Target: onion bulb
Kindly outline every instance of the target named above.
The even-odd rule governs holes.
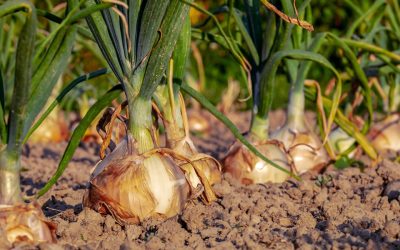
[[[331,131],[329,135],[328,140],[333,147],[334,150],[336,154],[341,154],[343,153],[351,147],[356,141],[354,138],[349,135],[339,127],[338,127]],[[356,151],[354,149],[349,155],[349,157],[353,157]]]
[[[329,158],[326,151],[317,135],[309,129],[304,120],[303,120],[302,124],[296,124],[296,126],[291,125],[287,124],[271,135],[271,138],[282,142],[286,150],[293,160],[294,167],[299,174],[304,173],[312,169],[317,169],[325,165],[329,160]]]
[[[245,146],[238,142],[236,142],[231,148],[224,160],[224,172],[230,173],[234,178],[238,180],[243,184],[264,183],[268,182],[279,183],[283,182],[290,177],[288,174],[267,163],[256,156]],[[286,154],[276,142],[272,141],[264,143],[254,143],[255,146],[259,152],[272,161],[290,171],[291,171],[291,163]]]
[[[140,155],[130,151],[129,148],[134,145],[133,140],[128,137],[115,150],[96,166],[91,177],[88,191],[85,194],[83,202],[84,206],[92,208],[102,214],[111,213],[120,224],[125,224],[138,223],[147,218],[154,216],[161,216],[164,218],[169,218],[179,213],[183,208],[190,194],[190,187],[188,184],[184,173],[171,157],[166,154],[158,152],[150,152]]]
[[[393,151],[396,152],[400,151],[400,115],[396,113],[388,116],[383,120],[374,124],[369,135],[371,139],[371,143],[374,148],[381,154],[385,154],[389,151]]]
[[[186,136],[181,140],[175,143],[172,149],[179,154],[188,158],[192,162],[189,164],[196,164],[200,166],[198,167],[202,170],[211,186],[212,185],[221,182],[221,167],[218,161],[212,157],[206,154],[198,153],[197,149],[190,138],[190,137]],[[195,186],[201,184],[197,174],[192,171],[189,176],[191,183]]]
[[[60,111],[56,110],[59,112],[54,111],[48,116],[29,138],[29,142],[34,143],[39,143],[60,142],[65,141],[68,137],[68,130],[69,132],[68,126]]]
[[[211,129],[209,121],[197,111],[198,112],[190,112],[189,116],[188,127],[189,125],[189,130],[192,132],[200,134],[207,134],[210,130]]]
[[[7,248],[11,248],[16,244],[20,243],[37,244],[42,242],[53,243],[55,242],[55,231],[56,227],[53,223],[46,221],[46,220],[40,207],[37,203],[33,203],[29,204],[0,205],[0,248],[4,249]]]
[[[211,188],[211,185],[221,182],[221,167],[218,161],[212,157],[206,154],[199,153],[190,138],[191,137],[186,136],[184,138],[176,142],[172,143],[168,141],[169,146],[178,158],[176,161],[181,167],[186,169],[187,178],[191,186],[192,190],[198,190],[190,196],[194,198],[202,194],[202,199],[209,203],[216,199],[215,195]],[[184,159],[179,160],[179,156],[182,156]]]

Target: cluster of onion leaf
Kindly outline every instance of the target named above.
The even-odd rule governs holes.
[[[400,4],[396,1],[391,1],[387,3],[383,1],[377,1],[374,6],[371,12],[379,18],[373,23],[369,22],[367,29],[363,33],[363,38],[357,41],[363,45],[369,45],[367,48],[357,47],[365,53],[361,58],[360,63],[363,68],[378,70],[378,75],[370,74],[369,81],[375,85],[377,100],[383,100],[383,118],[374,119],[374,123],[371,127],[368,134],[372,145],[381,156],[393,156],[400,152],[400,148],[398,143],[400,127],[399,108],[400,74],[399,65],[400,61],[399,50],[398,32],[400,27],[400,20],[396,14],[400,9]],[[374,47],[377,51],[367,50]],[[371,18],[362,15],[362,18]],[[383,9],[383,13],[379,12]],[[380,87],[382,91],[378,91]]]

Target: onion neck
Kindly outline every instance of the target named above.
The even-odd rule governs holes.
[[[6,150],[2,150],[0,153],[0,205],[11,205],[22,202],[21,192],[20,185],[20,168],[19,157],[14,157]]]
[[[163,111],[163,115],[165,120],[164,123],[166,136],[167,146],[171,148],[175,148],[178,142],[182,140],[187,136],[186,133],[184,126],[183,119],[185,119],[182,115],[180,102],[176,100],[174,100],[175,104],[174,105],[175,107],[173,111],[172,109],[172,105],[169,100],[168,103],[165,107]]]
[[[299,81],[296,81],[290,92],[287,117],[287,125],[290,129],[297,130],[304,130],[305,126],[304,121],[305,112],[304,111],[305,107],[305,103],[304,88],[303,82]]]
[[[263,101],[265,101],[266,96],[262,96],[262,87],[264,78],[263,77],[261,69],[258,67],[252,71],[253,95],[253,102],[252,117],[249,135],[251,141],[256,142],[267,141],[269,138],[269,120],[268,116],[269,108],[263,108]],[[266,102],[264,106],[269,106],[268,103],[270,102]]]
[[[268,116],[264,117],[262,117],[258,115],[254,112],[252,118],[250,132],[250,137],[251,141],[256,142],[264,141],[268,140],[269,136],[268,134],[269,126],[269,120]]]
[[[135,140],[136,144],[136,148],[140,154],[144,153],[150,150],[154,149],[154,145],[152,133],[153,126],[152,115],[152,109],[151,100],[139,96],[132,101],[128,100],[129,116],[129,131],[132,135]]]

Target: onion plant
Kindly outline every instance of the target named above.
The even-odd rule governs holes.
[[[203,168],[207,163],[199,163],[204,160],[194,152],[193,156],[178,152],[177,140],[184,140],[183,144],[187,144],[187,136],[181,139],[184,118],[179,101],[179,90],[177,86],[181,80],[187,55],[187,47],[190,36],[190,27],[187,19],[189,6],[180,0],[164,1],[140,1],[118,2],[112,9],[94,13],[87,18],[88,25],[109,67],[120,84],[115,87],[96,103],[89,111],[75,131],[64,155],[56,174],[40,194],[44,192],[53,184],[65,168],[78,139],[84,134],[84,130],[93,119],[97,113],[119,95],[122,87],[126,99],[128,120],[123,119],[126,125],[126,137],[103,159],[97,164],[90,178],[90,184],[84,198],[84,205],[102,213],[111,213],[119,223],[137,223],[151,216],[171,217],[180,212],[188,199],[204,193],[204,197],[208,202],[215,198]],[[169,148],[160,147],[154,122],[153,109],[162,111],[161,115],[168,128]],[[119,107],[104,117],[99,125],[107,130],[106,146],[112,130],[112,125],[123,107]],[[101,1],[86,1],[88,7],[98,6]],[[168,126],[171,117],[167,114],[177,117],[177,123]],[[158,86],[165,83],[168,78],[169,86]],[[167,106],[163,106],[163,100],[167,100]],[[154,109],[158,99],[159,108]],[[155,94],[157,87],[160,94]],[[171,129],[177,125],[177,130]]]
[[[249,72],[252,85],[253,101],[252,120],[248,137],[267,157],[283,166],[289,171],[302,173],[321,164],[325,164],[329,160],[320,140],[305,124],[304,117],[304,81],[310,66],[310,62],[298,63],[288,59],[313,61],[323,65],[333,71],[339,83],[334,95],[333,108],[325,127],[328,131],[332,124],[338,104],[338,99],[340,95],[340,78],[338,73],[332,65],[322,56],[314,52],[320,47],[324,36],[311,37],[310,33],[305,33],[300,29],[304,28],[311,31],[312,27],[308,22],[300,21],[307,9],[307,16],[310,17],[309,1],[303,1],[298,11],[291,1],[282,1],[283,12],[267,1],[228,1],[226,8],[228,16],[227,20],[228,34],[225,40],[219,37],[212,32],[198,31],[198,38],[204,38],[215,41],[233,53],[242,53],[250,65]],[[281,182],[287,179],[289,175],[273,167],[249,152],[245,146],[236,143],[228,154],[224,163],[225,171],[229,172],[244,183],[264,182],[268,181]],[[290,99],[287,124],[272,136],[273,141],[269,136],[269,112],[272,103],[277,69],[283,59],[286,63],[290,80],[293,84]],[[233,44],[233,48],[226,46],[229,42]],[[295,29],[294,24],[301,26]],[[264,26],[262,20],[267,20]],[[296,19],[296,13],[300,15]]]
[[[184,77],[186,62],[190,52],[191,32],[191,27],[189,18],[187,18],[180,36],[174,51],[172,60],[170,61],[168,79],[166,79],[166,84],[161,84],[158,88],[157,92],[154,96],[160,111],[165,130],[166,142],[166,146],[178,154],[188,158],[193,166],[193,171],[189,173],[190,184],[195,188],[204,186],[205,190],[203,198],[209,202],[215,199],[215,198],[209,186],[220,181],[220,166],[217,160],[205,154],[200,154],[190,137],[188,120],[184,101],[180,92],[180,87]],[[196,172],[200,170],[205,174],[205,179],[201,180]],[[208,184],[203,182],[209,182]]]
[[[18,12],[26,13],[23,26],[18,37],[15,59],[13,91],[10,105],[6,106],[4,96],[2,94],[1,103],[0,135],[1,141],[0,162],[0,195],[1,245],[9,247],[14,243],[20,241],[40,242],[45,241],[54,241],[54,227],[44,219],[41,209],[34,201],[29,204],[23,202],[26,198],[21,195],[20,182],[20,175],[21,167],[20,162],[23,143],[27,137],[28,131],[33,124],[36,117],[46,103],[51,91],[67,64],[74,40],[76,30],[75,26],[65,26],[54,33],[47,47],[35,53],[35,49],[37,22],[37,15],[35,7],[28,1],[9,1],[0,6],[0,18]],[[10,82],[1,81],[1,89],[12,86]]]
[[[22,14],[23,25],[17,36],[17,45],[15,51],[15,66],[10,66],[14,74],[14,78],[3,78],[3,69],[0,73],[0,98],[1,102],[0,109],[0,220],[0,247],[8,249],[19,242],[37,243],[42,242],[55,242],[55,226],[45,219],[40,207],[35,201],[34,197],[26,197],[21,194],[20,184],[21,158],[22,148],[32,133],[43,121],[50,112],[48,110],[38,118],[46,105],[57,82],[68,64],[78,27],[77,21],[97,10],[98,8],[88,8],[81,10],[81,4],[73,0],[67,2],[67,7],[63,18],[56,17],[44,10],[37,9],[30,1],[20,0],[16,1],[7,1],[0,6],[0,19],[9,18],[6,16]],[[38,25],[37,15],[42,15],[58,21],[59,25],[44,38],[37,34]],[[11,101],[3,94],[6,88],[12,88]],[[109,8],[110,4],[99,6],[103,8]],[[75,83],[88,78],[77,79]],[[2,36],[4,31],[1,26]]]

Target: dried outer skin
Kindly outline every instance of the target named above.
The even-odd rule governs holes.
[[[128,155],[130,150],[128,149],[133,148],[132,142],[133,144],[133,140],[131,136],[126,136],[117,146],[111,153],[107,155],[107,157],[97,163],[92,170],[91,174],[90,179],[91,180],[104,170],[112,161],[116,161],[117,160],[122,159]],[[135,150],[134,152],[131,152],[131,154],[136,154]]]
[[[221,165],[216,159],[206,154],[199,153],[190,138],[190,137],[186,136],[184,138],[177,141],[168,140],[167,144],[172,148],[171,154],[174,158],[175,161],[184,172],[185,172],[186,178],[190,186],[190,198],[193,199],[200,196],[204,202],[209,204],[217,199],[217,198],[211,186],[214,184],[221,182]]]
[[[217,160],[205,154],[198,153],[197,149],[189,137],[183,137],[185,138],[177,142],[170,146],[180,154],[190,159],[193,163],[186,163],[182,161],[179,163],[184,165],[193,164],[197,164],[203,171],[211,186],[212,185],[221,182],[222,177],[221,174],[221,167]],[[189,173],[189,180],[194,187],[201,183],[198,177],[193,168],[189,168],[192,170]]]
[[[316,134],[309,129],[307,125],[306,125],[301,129],[296,130],[288,128],[290,127],[286,125],[270,136],[274,139],[279,141],[283,143],[285,150],[290,156],[293,160],[294,167],[299,174],[301,174],[313,169],[319,169],[326,165],[329,161],[329,157],[321,141]]]
[[[396,152],[400,151],[400,115],[397,113],[390,115],[383,120],[374,124],[368,136],[371,140],[372,145],[381,155],[392,151]]]
[[[89,187],[84,196],[83,202],[84,206],[91,208],[102,214],[111,213],[120,224],[136,224],[149,217],[156,216],[161,216],[165,218],[169,218],[176,215],[181,212],[189,195],[189,186],[182,171],[169,156],[155,152],[148,156],[140,155],[122,154],[122,158],[115,158],[108,162],[107,166],[101,166],[101,171],[94,170],[97,174],[92,176]],[[107,157],[102,161],[107,161]]]
[[[38,244],[43,242],[50,243],[56,243],[56,225],[46,220],[46,219],[40,207],[36,202],[33,202],[29,204],[4,205],[0,205],[0,249],[7,249],[11,248],[17,244],[25,243],[28,244]]]
[[[240,143],[236,142],[229,151],[223,162],[224,167],[222,171],[229,173],[243,184],[264,183],[268,182],[279,183],[283,182],[289,178],[289,175],[265,162],[256,156],[244,146]],[[290,172],[292,168],[291,160],[278,144],[274,141],[270,141],[268,142],[255,144],[256,147],[263,155],[279,165],[285,168]]]

